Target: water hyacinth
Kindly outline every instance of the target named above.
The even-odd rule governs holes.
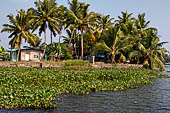
[[[4,108],[8,109],[13,108],[57,108],[57,102],[56,104],[57,99],[55,99],[56,95],[70,93],[78,95],[87,94],[92,92],[105,91],[115,91],[126,90],[130,88],[137,88],[139,84],[151,84],[150,78],[155,78],[160,77],[153,70],[141,69],[129,69],[125,70],[115,69],[90,69],[76,70],[65,69],[43,68],[44,69],[36,68],[4,68],[0,67],[0,98],[0,108]],[[69,65],[71,64],[66,64]]]
[[[10,98],[13,98],[12,94],[11,96],[10,94]]]
[[[7,97],[5,94],[3,98],[6,99]]]

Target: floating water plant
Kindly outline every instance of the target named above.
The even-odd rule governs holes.
[[[94,70],[90,69],[86,70],[76,70],[56,69],[50,68],[52,69],[46,68],[41,69],[39,68],[2,68],[1,66],[0,71],[0,108],[4,108],[8,109],[13,108],[57,108],[55,96],[59,94],[73,93],[74,94],[80,95],[84,94],[88,94],[92,92],[105,91],[115,91],[126,90],[130,88],[137,88],[139,84],[151,84],[150,78],[157,78],[160,76],[152,70],[144,69],[129,69],[125,70],[115,69],[98,69]]]

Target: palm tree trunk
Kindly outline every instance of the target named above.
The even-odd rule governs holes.
[[[114,59],[113,57],[111,63],[113,64],[114,63]]]
[[[61,32],[60,30],[59,37],[59,46],[58,57],[59,61],[60,60],[61,54],[61,48],[60,44],[61,36]]]
[[[76,57],[77,59],[78,54],[77,53],[76,42],[74,45],[74,49]]]
[[[22,38],[19,46],[17,57],[17,61],[16,59],[17,63],[19,60],[20,52],[21,48]]]
[[[69,45],[70,45],[73,38],[74,32],[74,28],[72,31],[71,37],[69,41]]]
[[[19,61],[20,51],[20,47],[19,47],[17,57],[17,61],[16,59],[17,63]]]
[[[139,57],[137,57],[137,64],[139,64]]]
[[[112,63],[116,64],[115,59],[115,57],[116,56],[112,55],[112,59],[111,63],[114,64]]]
[[[46,29],[45,27],[44,38],[44,48],[41,60],[43,60],[45,55],[46,49]]]
[[[84,51],[83,46],[83,29],[81,27],[81,58],[83,61],[83,55]]]
[[[52,31],[51,33],[51,48],[53,48],[53,44],[52,35]]]
[[[76,47],[77,49],[76,44],[75,34],[74,36],[74,49],[76,57],[77,59],[77,50]]]

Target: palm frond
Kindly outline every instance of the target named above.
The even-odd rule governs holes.
[[[95,46],[95,48],[99,48],[103,50],[103,51],[112,52],[112,49],[108,47],[104,41],[102,41],[98,42]]]

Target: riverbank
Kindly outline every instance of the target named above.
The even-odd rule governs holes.
[[[0,108],[10,109],[11,108],[57,108],[57,104],[54,101],[56,95],[62,94],[73,93],[71,94],[81,95],[88,94],[92,92],[107,91],[119,91],[126,90],[130,88],[136,88],[140,86],[138,85],[145,84],[150,84],[152,83],[150,79],[155,78],[159,78],[160,76],[155,71],[146,69],[124,69],[124,70],[109,68],[98,69],[88,68],[87,69],[83,68],[86,63],[82,64],[77,62],[77,64],[65,63],[65,68],[60,69],[54,68],[31,68],[9,67],[11,68],[4,67],[0,67]],[[161,76],[162,78],[166,76]]]
[[[96,62],[93,64],[89,63],[89,61],[75,60],[67,60],[65,61],[60,61],[56,62],[50,61],[43,61],[39,62],[29,61],[22,61],[16,62],[8,61],[4,61],[0,62],[0,67],[22,67],[26,68],[24,67],[31,68],[40,68],[38,67],[45,68],[60,68],[67,67],[68,69],[68,66],[72,68],[75,67],[75,68],[79,67],[83,68],[82,67],[86,69],[89,68],[114,68],[115,66],[114,64],[101,62]],[[142,68],[143,66],[142,64],[138,65],[140,64],[117,64],[118,67],[123,69],[132,68]]]

